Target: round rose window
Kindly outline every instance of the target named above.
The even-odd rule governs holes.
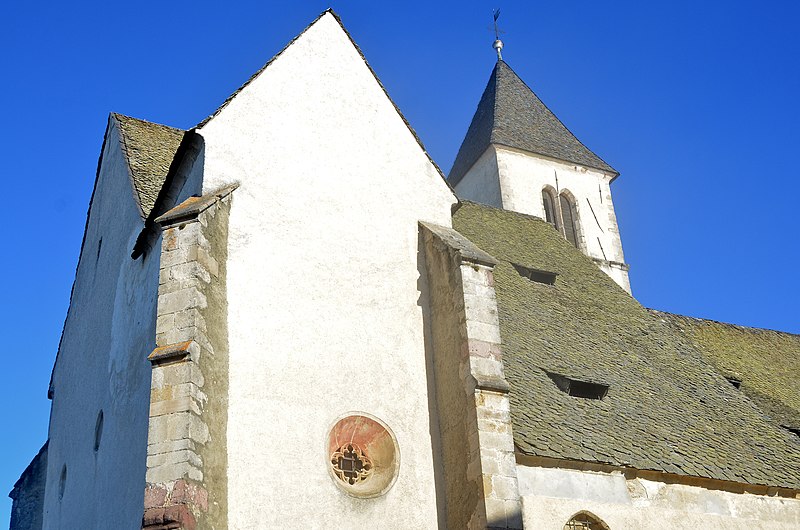
[[[337,421],[329,433],[327,448],[329,469],[337,485],[350,495],[365,498],[382,495],[390,489],[396,478],[399,465],[399,453],[394,435],[388,427],[378,419],[361,413],[353,413]]]

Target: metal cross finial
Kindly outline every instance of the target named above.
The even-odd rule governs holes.
[[[497,21],[500,15],[500,9],[498,8],[493,10],[493,20],[495,35],[496,39],[493,44],[493,47],[496,51],[499,62],[502,60],[502,56],[501,51],[503,47],[503,42],[501,41],[499,36],[502,31],[498,27]]]

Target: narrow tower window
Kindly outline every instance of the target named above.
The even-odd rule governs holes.
[[[103,433],[104,415],[102,408],[98,414],[96,422],[94,441],[94,446],[93,448],[96,453],[99,450]]]
[[[64,463],[61,473],[59,483],[58,495],[59,501],[63,498],[65,492],[67,477],[67,467]]]
[[[560,202],[565,238],[577,248],[579,248],[578,241],[578,232],[576,211],[573,203],[566,195],[562,194],[560,197]]]
[[[555,202],[553,194],[549,190],[545,189],[542,192],[542,198],[545,215],[545,220],[549,223],[553,225],[557,228],[559,228],[557,221],[557,217],[555,213]]]

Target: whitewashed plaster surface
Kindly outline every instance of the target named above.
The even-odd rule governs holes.
[[[431,422],[423,321],[425,271],[418,242],[418,220],[449,226],[455,197],[417,143],[333,15],[325,14],[198,132],[205,139],[204,193],[238,181],[230,214],[228,260],[228,313],[230,360],[228,436],[228,503],[230,528],[434,528],[437,524],[432,434],[438,428]],[[399,479],[386,495],[367,500],[350,497],[333,484],[325,446],[327,434],[337,418],[351,411],[363,411],[379,417],[396,433],[400,453]]]
[[[456,186],[456,191],[460,197],[498,207],[498,193],[502,208],[545,218],[541,191],[548,186],[559,193],[565,192],[574,199],[578,220],[578,233],[581,250],[590,257],[613,262],[624,263],[624,256],[610,189],[611,175],[598,170],[554,160],[504,146],[492,145],[487,150]],[[614,266],[600,266],[603,270],[625,289],[630,291],[627,271]]]
[[[498,175],[498,165],[495,147],[491,145],[487,149],[458,183],[455,187],[458,197],[498,208],[503,208],[503,202]]]
[[[518,480],[523,503],[524,528],[543,530],[562,530],[567,521],[577,512],[588,511],[601,519],[613,530],[707,529],[712,530],[760,530],[800,528],[800,500],[748,494],[731,493],[684,485],[668,484],[641,479],[626,480],[623,474],[518,466]]]
[[[147,357],[154,346],[158,271],[158,252],[133,260],[129,256],[143,224],[133,194],[125,160],[119,146],[119,134],[112,120],[91,208],[71,301],[54,373],[54,396],[49,430],[50,436],[44,520],[45,529],[86,528],[140,528],[142,517],[151,369]],[[104,427],[99,451],[93,451],[96,420],[101,408],[104,413]],[[59,480],[64,463],[68,469],[63,498],[59,500]]]

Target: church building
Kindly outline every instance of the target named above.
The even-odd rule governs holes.
[[[611,193],[618,172],[574,136],[503,59],[499,56],[449,175],[433,162],[335,13],[328,9],[202,122],[186,131],[114,113],[108,117],[70,304],[48,391],[52,403],[48,439],[13,488],[11,530],[99,529],[156,530],[307,528],[598,530],[649,529],[800,529],[800,336],[647,310],[633,298]]]

